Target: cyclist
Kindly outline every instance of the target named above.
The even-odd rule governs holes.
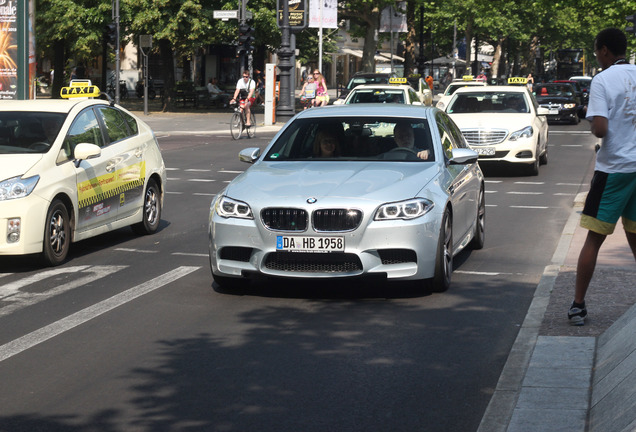
[[[251,126],[251,111],[250,106],[255,102],[254,93],[256,88],[256,84],[254,80],[250,78],[250,74],[248,70],[244,70],[242,75],[242,79],[237,82],[236,89],[230,104],[235,103],[240,93],[241,99],[246,99],[244,110],[246,121],[246,126]]]

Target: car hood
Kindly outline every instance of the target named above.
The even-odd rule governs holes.
[[[451,114],[449,115],[458,126],[461,129],[505,129],[513,131],[523,128],[532,124],[532,114],[526,113],[492,113],[482,114],[476,113],[474,114]]]
[[[0,181],[19,176],[21,176],[28,172],[36,163],[42,159],[42,154],[22,154],[18,155],[8,154],[2,154],[0,157]]]
[[[243,200],[260,207],[282,202],[299,205],[305,203],[308,198],[315,198],[317,202],[325,204],[332,200],[341,198],[379,202],[395,201],[415,197],[438,173],[438,164],[425,162],[353,162],[349,161],[329,162],[316,161],[306,162],[278,161],[259,163],[235,179],[226,190],[226,194],[234,199]]]

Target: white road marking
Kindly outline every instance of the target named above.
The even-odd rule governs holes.
[[[181,169],[179,168],[170,168],[166,167],[165,170],[168,171],[177,171]]]
[[[212,193],[193,193],[193,195],[202,196],[216,196],[216,194]]]
[[[145,250],[130,248],[115,248],[116,251],[129,252],[139,253],[143,253],[150,254],[157,253],[160,251],[154,250]]]
[[[485,183],[501,183],[504,181],[498,180],[485,180]]]
[[[183,192],[167,191],[166,190],[166,194],[170,194],[179,195],[183,194]]]
[[[509,191],[511,192],[507,192],[507,194],[527,195],[541,195],[544,193],[542,192],[531,192],[513,191]]]
[[[244,172],[245,171],[240,171],[224,170],[220,170],[219,173],[225,173],[236,174],[240,174]]]
[[[194,182],[213,182],[217,180],[212,179],[190,179],[187,181]]]
[[[532,209],[547,209],[550,207],[546,206],[516,206],[512,205],[514,206],[510,206],[510,208],[515,208]]]
[[[209,257],[209,254],[195,253],[177,252],[175,252],[170,255],[184,256],[201,257]]]
[[[513,183],[515,184],[532,185],[542,185],[546,183],[544,182],[539,182],[521,181],[517,181]]]
[[[8,284],[0,286],[0,300],[4,301],[8,304],[0,309],[0,316],[5,316],[17,310],[37,303],[65,292],[99,279],[126,268],[128,266],[74,266],[44,271]],[[59,285],[42,292],[28,292],[20,291],[20,289],[51,278],[66,274],[78,274],[86,275],[74,280],[63,280],[59,282]]]
[[[187,169],[184,171],[189,172],[209,172],[212,170],[208,169]]]
[[[575,187],[581,186],[581,184],[575,183],[556,183],[556,186],[577,186]]]
[[[175,281],[202,267],[182,266],[160,276],[107,299],[33,332],[0,346],[0,362],[74,328],[110,311],[135,299]]]

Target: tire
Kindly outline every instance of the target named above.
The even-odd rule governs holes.
[[[432,282],[431,291],[436,292],[444,292],[448,290],[450,286],[453,267],[453,246],[452,223],[452,217],[449,209],[446,208],[443,216],[438,243],[436,256],[434,276]]]
[[[232,115],[230,122],[230,129],[233,140],[237,140],[241,137],[242,133],[242,124],[241,120],[240,113],[236,112]]]
[[[538,145],[535,154],[535,160],[532,164],[528,165],[527,170],[528,175],[533,176],[537,176],[539,173],[540,156],[539,155],[539,148]]]
[[[255,116],[253,112],[254,111],[250,111],[250,121],[251,125],[248,127],[246,127],[246,131],[248,136],[248,138],[250,138],[254,137],[256,128],[256,123]]]
[[[540,156],[539,163],[540,161],[540,165],[547,165],[548,163],[548,146],[546,143],[545,152]]]
[[[155,99],[157,95],[155,90],[151,89],[149,89],[148,92],[148,97],[150,100],[154,100]]]
[[[51,204],[47,213],[45,221],[42,258],[45,265],[50,266],[56,266],[61,264],[66,260],[70,246],[71,238],[70,220],[67,209],[62,201],[56,199]]]
[[[158,229],[160,223],[162,210],[161,205],[161,193],[155,180],[149,180],[144,195],[142,211],[143,213],[143,218],[141,222],[131,226],[134,232],[140,235],[146,235],[155,233]]]
[[[483,248],[485,240],[485,216],[486,218],[485,209],[485,194],[483,189],[480,189],[478,201],[477,215],[475,223],[475,233],[473,238],[470,244],[470,248],[474,250],[478,250]]]

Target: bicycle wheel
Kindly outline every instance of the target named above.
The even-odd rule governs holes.
[[[246,131],[249,138],[253,137],[255,135],[256,125],[255,116],[252,110],[250,113],[250,126],[246,127]]]
[[[243,125],[241,119],[241,115],[239,112],[235,112],[232,116],[231,118],[230,125],[230,129],[232,137],[236,140],[239,139],[242,133]]]

